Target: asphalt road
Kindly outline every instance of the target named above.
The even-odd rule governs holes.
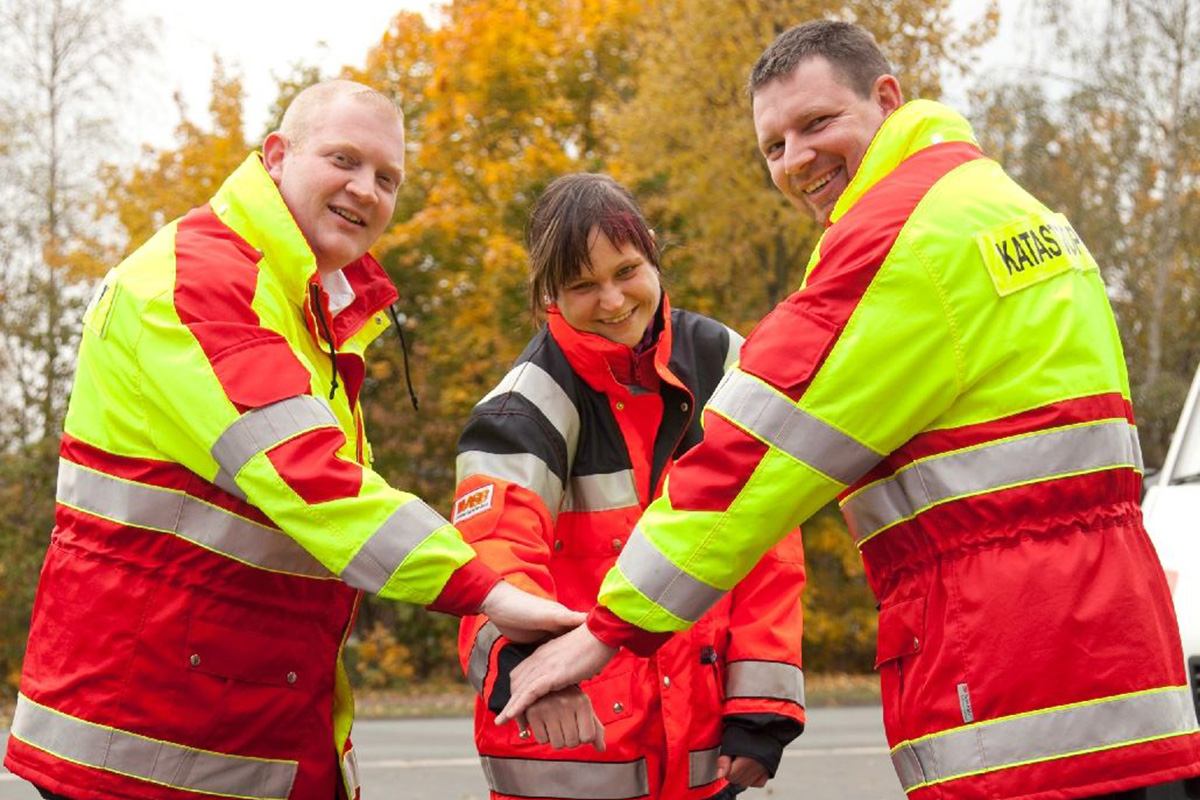
[[[354,735],[362,775],[364,800],[486,800],[488,794],[472,744],[470,719],[426,719],[422,720],[372,720],[356,723]],[[902,800],[904,796],[889,761],[878,707],[810,709],[808,731],[786,751],[779,773],[765,790],[751,790],[740,796],[751,800],[770,797],[775,800]],[[41,800],[32,787],[0,768],[0,800]],[[7,732],[0,734],[0,743],[7,740]]]

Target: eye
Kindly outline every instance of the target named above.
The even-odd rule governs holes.
[[[816,131],[822,129],[833,118],[828,115],[823,115],[815,118],[808,124],[806,130],[811,131]]]
[[[331,157],[333,161],[337,166],[347,168],[353,166],[354,164],[353,160],[345,154],[340,152],[334,152]]]
[[[627,278],[632,276],[637,270],[640,264],[631,264],[625,266],[618,270],[616,274],[618,278]]]
[[[578,293],[589,291],[595,286],[595,283],[591,281],[580,281],[582,282],[574,283],[567,287],[567,291]]]
[[[767,145],[763,150],[764,157],[769,161],[774,160],[783,154],[783,143],[781,142],[773,142]]]
[[[381,186],[389,191],[395,191],[397,185],[395,180],[392,176],[385,174],[378,174],[377,180]]]

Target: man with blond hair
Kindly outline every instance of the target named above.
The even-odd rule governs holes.
[[[342,655],[363,591],[455,614],[482,613],[519,640],[578,623],[582,616],[509,586],[479,560],[447,521],[416,497],[391,487],[371,467],[360,402],[366,346],[383,332],[397,290],[367,251],[389,224],[404,173],[403,117],[391,99],[360,83],[333,81],[309,87],[294,99],[280,126],[226,181],[210,202],[165,227],[106,276],[85,315],[76,376],[62,441],[55,526],[40,581],[5,765],[51,798],[98,800],[221,797],[329,800],[358,797],[358,773],[350,739],[353,705]]]

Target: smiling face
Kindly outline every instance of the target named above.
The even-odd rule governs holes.
[[[555,301],[563,319],[575,329],[598,334],[617,343],[632,347],[639,343],[653,319],[661,298],[662,290],[658,271],[632,241],[618,248],[598,227],[593,227],[589,236],[589,266],[585,264],[577,278],[567,282],[558,292]]]
[[[300,141],[293,141],[279,131],[268,136],[263,147],[263,163],[314,254],[319,272],[324,274],[341,268],[363,256],[390,223],[403,173],[404,140],[402,123],[394,108],[346,95],[331,100],[314,119]]]
[[[791,203],[823,223],[827,221],[837,201],[855,175],[874,136],[888,115],[904,102],[898,84],[892,75],[884,75],[875,80],[869,97],[862,97],[841,79],[828,60],[819,55],[803,59],[791,74],[770,82],[758,89],[753,98],[753,115],[760,150],[767,160],[773,182]]]

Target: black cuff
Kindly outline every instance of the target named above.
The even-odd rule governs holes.
[[[511,697],[511,686],[510,677],[513,670],[536,650],[540,643],[534,643],[522,644],[508,641],[501,649],[497,656],[497,677],[493,683],[491,693],[487,698],[487,708],[495,714],[499,714],[508,703]]]
[[[804,728],[803,723],[790,717],[767,713],[730,715],[725,717],[720,755],[751,757],[762,764],[772,779],[777,772],[785,746],[801,734]]]

